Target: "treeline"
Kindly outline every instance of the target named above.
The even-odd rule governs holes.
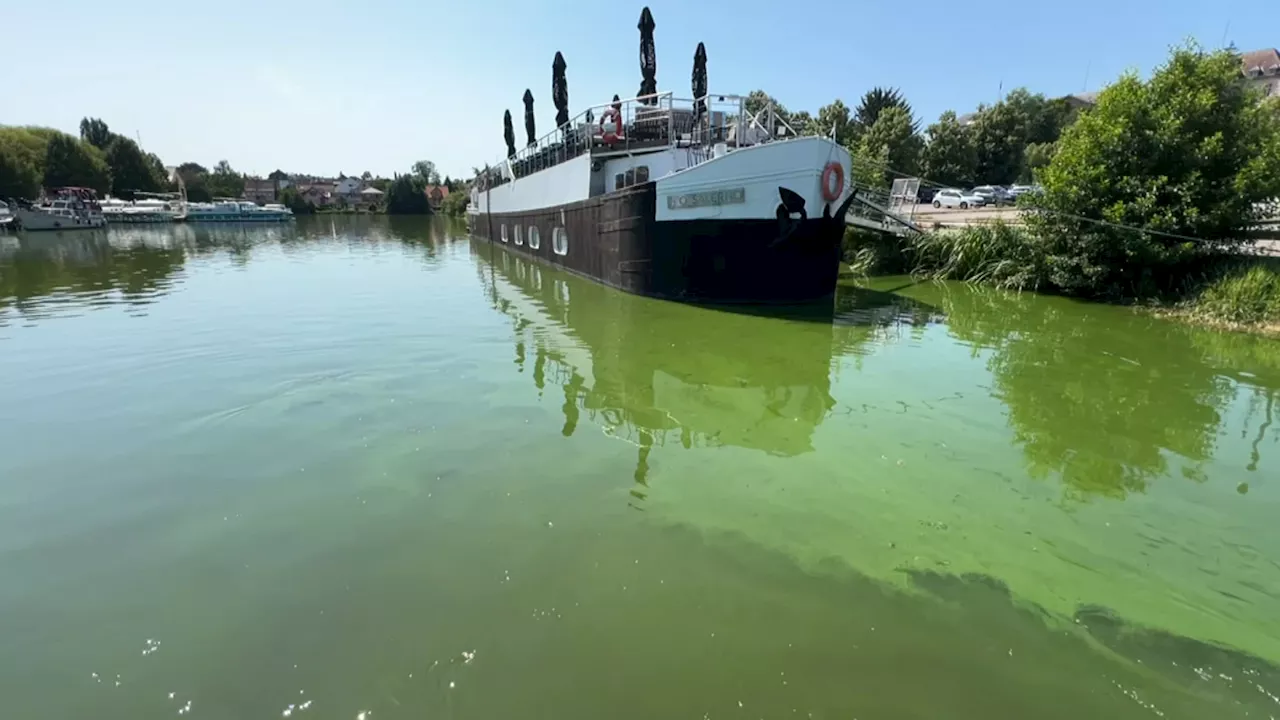
[[[1063,131],[1074,122],[1078,114],[1066,98],[1051,99],[1023,88],[1015,89],[994,105],[982,105],[963,125],[954,111],[948,111],[922,132],[911,106],[898,89],[878,87],[866,92],[853,110],[838,99],[818,110],[816,116],[806,111],[791,112],[761,90],[751,93],[746,103],[748,112],[754,114],[771,102],[778,117],[798,133],[832,136],[855,156],[855,180],[866,185],[887,187],[895,177],[919,176],[939,185],[958,186],[1031,182],[1038,170],[1047,164]]]
[[[0,126],[0,197],[36,198],[43,188],[69,186],[88,187],[102,195],[109,194],[131,200],[136,193],[174,192],[178,189],[161,159],[153,153],[147,153],[132,139],[112,132],[106,123],[97,118],[83,118],[78,138],[52,128]],[[189,200],[208,201],[215,197],[240,197],[244,189],[244,177],[223,160],[211,171],[196,163],[190,162],[177,166],[177,173],[184,180]]]
[[[112,133],[102,121],[85,119],[81,124],[81,137],[77,138],[54,129],[35,127],[0,127],[0,197],[36,198],[43,187],[76,186],[92,188],[99,193],[107,193],[118,187],[121,193],[128,191],[159,192],[167,186],[167,175],[163,163],[156,155],[144,152],[132,139]]]

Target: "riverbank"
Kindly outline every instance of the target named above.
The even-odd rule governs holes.
[[[906,239],[851,228],[846,234],[843,253],[851,274],[858,276],[904,274],[938,280],[952,280],[993,286],[1002,289],[1068,295],[1110,304],[1129,305],[1163,316],[1201,325],[1237,331],[1280,336],[1280,259],[1263,255],[1202,252],[1188,255],[1172,265],[1132,269],[1127,287],[1132,291],[1101,294],[1078,293],[1053,282],[1054,258],[1047,252],[1046,243],[1025,228],[997,222],[983,226],[937,230]]]

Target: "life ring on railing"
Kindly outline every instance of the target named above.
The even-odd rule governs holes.
[[[613,144],[623,137],[622,125],[620,112],[613,107],[606,107],[602,113],[599,122],[602,140],[607,144]],[[606,130],[605,127],[606,120],[612,119],[613,129]]]
[[[822,194],[824,199],[829,202],[834,202],[842,194],[844,183],[844,173],[842,165],[837,162],[829,162],[825,167],[822,174]]]

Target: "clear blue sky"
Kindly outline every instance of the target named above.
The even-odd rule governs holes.
[[[551,61],[557,49],[567,58],[571,110],[635,94],[639,86],[637,22],[642,3],[491,0],[434,1],[226,0],[211,3],[63,1],[10,3],[3,14],[4,80],[0,85],[0,124],[38,124],[75,132],[82,116],[102,117],[116,132],[141,135],[142,145],[172,165],[189,160],[209,165],[226,158],[237,169],[262,175],[274,169],[322,174],[406,171],[416,159],[432,159],[445,173],[460,174],[502,156],[502,110],[511,109],[522,141],[522,93],[533,89],[539,133],[552,128]],[[964,113],[1018,85],[1056,96],[1098,87],[1130,68],[1145,73],[1164,59],[1169,46],[1193,37],[1208,48],[1231,42],[1243,50],[1280,45],[1280,27],[1269,5],[1198,0],[1070,0],[1066,2],[851,2],[835,0],[759,0],[676,2],[653,1],[659,87],[689,96],[692,58],[697,41],[707,43],[710,91],[741,94],[761,87],[792,109],[815,109],[837,97],[852,106],[864,91],[876,85],[900,87],[925,125],[949,108]]]

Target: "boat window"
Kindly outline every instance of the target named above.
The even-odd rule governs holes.
[[[636,173],[635,169],[628,169],[626,172],[626,186],[629,187],[633,186],[636,182]]]
[[[507,226],[504,222],[501,226],[501,241],[505,243],[508,242],[508,233]]]
[[[514,228],[515,245],[522,246],[523,244],[522,226],[517,223]]]
[[[553,232],[553,252],[558,255],[562,256],[567,255],[568,249],[568,241],[567,232],[564,227],[556,227]]]
[[[537,250],[540,246],[540,240],[538,226],[530,226],[528,229],[528,246],[530,249]]]
[[[649,170],[648,166],[641,165],[635,169],[635,183],[640,184],[648,182],[649,178]]]
[[[624,181],[625,177],[623,173],[618,173],[615,177],[615,189],[623,189],[625,186]]]

